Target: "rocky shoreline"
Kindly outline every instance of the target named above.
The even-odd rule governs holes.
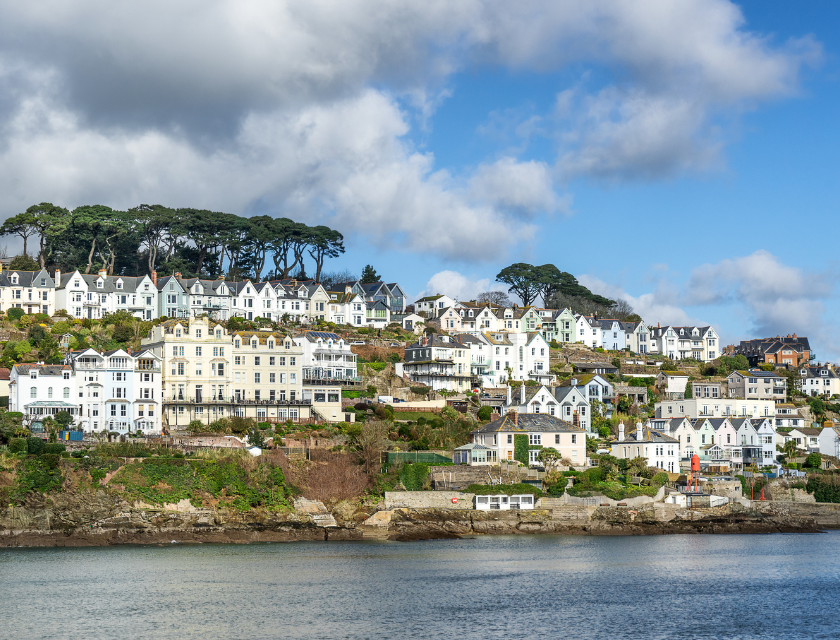
[[[637,507],[591,507],[571,506],[523,511],[479,511],[468,509],[444,509],[402,508],[385,511],[375,505],[341,503],[329,511],[319,503],[301,501],[293,511],[271,512],[257,509],[244,512],[213,508],[205,510],[181,503],[163,508],[129,504],[104,490],[85,496],[35,496],[25,505],[0,511],[0,547],[72,547],[128,544],[213,543],[251,543],[380,539],[403,541],[471,537],[479,535],[563,534],[578,535],[642,535],[736,533],[813,533],[840,527],[840,505],[768,502],[745,507],[737,503],[709,509],[686,510],[657,502]]]

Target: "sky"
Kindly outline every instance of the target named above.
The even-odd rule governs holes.
[[[442,292],[465,300],[484,290],[501,288],[494,276],[512,262],[553,263],[599,294],[628,300],[649,324],[713,324],[725,342],[789,333],[808,336],[819,360],[840,359],[840,305],[836,297],[840,129],[836,124],[840,99],[840,3],[828,0],[794,3],[771,0],[656,0],[436,1],[419,3],[229,0],[127,3],[58,0],[24,3],[0,0],[0,214],[3,219],[43,200],[71,208],[85,203],[127,208],[141,203],[203,208],[245,215],[274,215],[334,227],[345,235],[347,252],[325,268],[358,272],[369,262],[388,282],[399,281],[410,297]]]

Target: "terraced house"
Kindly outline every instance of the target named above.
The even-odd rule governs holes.
[[[471,441],[489,448],[493,451],[495,460],[515,460],[517,436],[527,438],[529,464],[537,464],[539,452],[543,447],[551,447],[557,450],[560,456],[575,465],[583,465],[586,461],[586,432],[579,427],[549,414],[532,414],[511,412],[471,432]]]
[[[719,338],[714,329],[709,326],[698,327],[694,326],[679,327],[675,326],[659,326],[650,328],[650,353],[658,353],[675,360],[692,359],[704,362],[708,362],[718,358],[721,354]]]
[[[124,311],[139,319],[150,320],[157,316],[159,307],[158,292],[151,277],[109,276],[103,269],[96,274],[82,274],[77,269],[74,273],[61,274],[58,270],[55,277],[56,287],[55,298],[56,308],[66,310],[74,318],[100,319],[111,313]]]
[[[39,313],[54,314],[57,309],[55,305],[55,280],[46,270],[34,271],[3,271],[0,265],[0,311],[6,311],[12,308],[22,309],[27,314]]]
[[[404,371],[411,381],[427,385],[435,390],[467,391],[471,384],[471,357],[469,348],[450,337],[434,334],[421,337],[418,342],[406,347],[405,354]]]

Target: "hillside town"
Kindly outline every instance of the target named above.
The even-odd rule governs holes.
[[[9,411],[19,413],[30,432],[49,437],[47,426],[63,415],[62,438],[199,438],[236,418],[263,425],[290,425],[288,431],[316,430],[319,425],[351,425],[380,404],[399,411],[403,421],[414,411],[434,413],[448,406],[476,420],[465,442],[450,441],[449,456],[465,465],[515,462],[513,432],[528,436],[527,466],[543,466],[540,451],[550,447],[569,467],[587,467],[597,449],[623,461],[645,456],[648,466],[677,475],[696,456],[706,471],[727,472],[762,469],[780,473],[783,461],[817,452],[828,461],[840,458],[840,424],[832,421],[831,401],[840,394],[840,376],[831,364],[819,362],[807,338],[794,334],[749,340],[724,347],[714,327],[649,324],[637,317],[620,319],[510,302],[501,291],[493,299],[461,301],[442,293],[410,301],[398,283],[350,281],[325,286],[313,280],[232,281],[157,275],[127,276],[4,269],[0,274],[0,309],[9,321],[9,345],[27,344],[5,373]],[[97,324],[123,334],[127,321],[135,323],[129,334],[96,343],[86,328]],[[26,333],[41,338],[39,345],[10,338]],[[227,446],[247,446],[248,438],[229,438]],[[396,450],[420,446],[414,442],[393,444]],[[276,445],[281,445],[282,429],[272,429]]]

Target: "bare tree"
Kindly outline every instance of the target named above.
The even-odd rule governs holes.
[[[381,454],[389,444],[388,435],[390,428],[389,422],[382,420],[368,420],[363,424],[361,433],[357,436],[356,441],[363,463],[366,472],[370,477],[379,471]]]
[[[330,288],[340,283],[353,282],[359,279],[358,276],[348,269],[343,269],[345,270],[326,272],[322,272],[320,282],[324,287],[325,289],[330,290]]]
[[[624,321],[629,317],[635,315],[635,312],[633,308],[625,299],[617,299],[611,310],[612,311],[611,315],[616,319]]]
[[[487,291],[479,294],[475,300],[479,303],[489,303],[493,305],[508,308],[512,306],[513,304],[506,292],[502,291]]]

